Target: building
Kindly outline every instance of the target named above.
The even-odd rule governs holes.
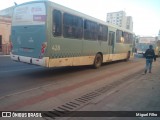
[[[117,11],[119,12],[115,12],[107,13],[107,23],[109,23],[117,25],[117,26],[125,28],[130,30],[133,31],[133,21],[131,16],[126,16],[126,15],[125,11]]]
[[[128,29],[132,31],[133,31],[133,21],[131,16],[127,16],[126,25],[126,29]]]
[[[0,16],[0,53],[3,54],[9,54],[10,50],[10,38],[11,24],[11,17],[6,17]]]
[[[11,31],[10,33],[11,29],[11,22],[13,10],[13,7],[11,7],[0,11],[0,54],[9,54],[10,50],[10,37]]]
[[[160,29],[158,35],[158,40],[160,40]]]
[[[117,12],[107,13],[107,23],[109,23],[117,25],[121,27],[125,27],[124,28],[126,27],[125,22],[126,24],[126,13],[124,11],[121,11]]]
[[[140,37],[139,39],[139,43],[146,43],[150,44],[151,43],[155,43],[156,39],[156,37],[151,37],[145,36],[147,37]]]

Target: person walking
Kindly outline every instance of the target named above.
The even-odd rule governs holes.
[[[145,72],[146,75],[148,69],[150,74],[151,73],[152,67],[153,58],[155,62],[156,60],[156,58],[155,53],[153,49],[153,46],[151,45],[149,45],[149,49],[146,50],[144,55],[146,59],[146,63]]]

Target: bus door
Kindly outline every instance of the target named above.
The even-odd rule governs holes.
[[[108,44],[109,48],[108,52],[109,50],[109,60],[113,59],[112,58],[112,54],[114,54],[114,44],[115,36],[115,32],[111,31],[109,31],[109,39]]]

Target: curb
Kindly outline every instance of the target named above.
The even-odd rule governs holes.
[[[0,55],[0,57],[10,57],[10,55]]]

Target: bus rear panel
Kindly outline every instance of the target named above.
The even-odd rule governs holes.
[[[45,51],[47,46],[46,35],[46,7],[44,2],[38,2],[36,3],[23,4],[19,6],[17,6],[14,10],[14,12],[13,16],[11,33],[12,47],[11,57],[12,59],[17,61],[31,63],[39,65],[45,66],[45,61],[43,57],[44,57]]]

